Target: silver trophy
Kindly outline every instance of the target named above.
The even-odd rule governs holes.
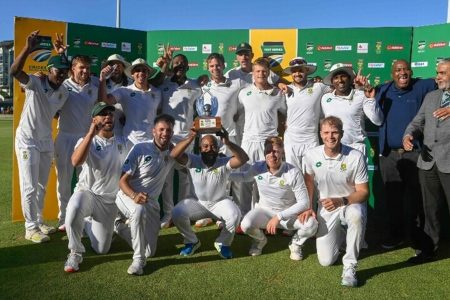
[[[209,90],[205,90],[203,94],[198,98],[196,100],[196,109],[198,116],[194,121],[194,126],[197,131],[198,132],[203,134],[208,133],[215,133],[220,132],[222,124],[221,123],[221,118],[216,116],[218,109],[218,102],[217,97],[211,94]]]

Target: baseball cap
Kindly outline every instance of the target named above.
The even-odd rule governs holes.
[[[93,117],[97,116],[100,112],[107,108],[113,111],[115,111],[115,107],[104,102],[97,102],[94,106],[91,112],[91,116]]]
[[[237,54],[242,51],[247,51],[252,52],[252,47],[247,42],[243,42],[239,44],[236,49],[235,54]]]
[[[334,76],[338,73],[343,72],[347,74],[352,82],[356,76],[356,75],[352,67],[347,64],[341,63],[337,63],[332,66],[330,70],[330,73],[323,79],[323,83],[327,85],[332,85],[332,80]]]
[[[70,66],[67,59],[59,55],[55,55],[57,56],[52,56],[48,61],[47,65],[47,69],[53,68],[60,69],[69,69],[70,67]]]

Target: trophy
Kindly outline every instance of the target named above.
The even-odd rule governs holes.
[[[198,116],[194,121],[194,126],[197,132],[204,134],[208,134],[220,132],[222,126],[221,122],[221,118],[216,116],[218,109],[218,102],[217,98],[210,93],[209,90],[206,90],[201,97],[197,98],[196,103],[196,109]]]

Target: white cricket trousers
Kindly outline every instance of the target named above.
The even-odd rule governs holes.
[[[150,199],[144,204],[137,204],[130,198],[121,191],[119,191],[116,200],[117,207],[124,216],[129,219],[129,227],[119,232],[120,236],[126,240],[128,244],[131,244],[134,252],[133,259],[140,259],[144,260],[148,257],[154,256],[156,251],[157,243],[160,227],[160,217],[159,219],[160,207],[158,201],[155,199]]]
[[[343,265],[348,266],[356,264],[359,254],[361,246],[364,242],[364,237],[367,218],[367,204],[352,204],[340,207],[334,211],[330,212],[324,209],[319,202],[318,212],[317,217],[319,224],[316,241],[317,254],[319,262],[322,266],[329,266],[335,263],[339,255],[339,251],[340,247],[345,240],[346,244],[346,252],[342,259]]]
[[[163,188],[161,196],[162,196],[162,201],[163,219],[168,220],[171,218],[171,214],[174,207],[174,181],[175,169],[176,168],[172,167],[166,177]],[[177,200],[180,201],[183,199],[187,198],[190,191],[191,184],[190,181],[189,176],[185,168],[181,169],[182,170],[177,170],[178,174],[178,195]]]
[[[211,218],[222,221],[224,225],[216,241],[218,243],[225,246],[230,246],[234,237],[236,228],[238,227],[241,217],[239,207],[230,199],[226,198],[217,202],[199,201],[193,198],[184,199],[175,206],[172,212],[172,219],[175,225],[183,237],[185,243],[197,243],[198,239],[192,229],[191,221],[194,221],[205,218]]]
[[[35,147],[25,147],[17,139],[15,142],[15,149],[18,165],[20,190],[21,194],[21,202],[22,210],[25,221],[25,228],[28,230],[37,229],[43,221],[42,212],[44,205],[45,192],[47,184],[53,155],[53,151],[45,152],[41,152]]]
[[[71,197],[67,206],[65,223],[67,235],[69,240],[68,248],[79,253],[85,253],[85,248],[81,241],[84,228],[91,242],[92,249],[99,254],[104,254],[109,251],[114,230],[114,221],[117,215],[117,207],[111,199],[107,199],[88,190],[81,190],[74,193]],[[92,217],[89,222],[85,222],[85,217]]]
[[[285,135],[284,147],[286,162],[291,164],[293,165],[301,171],[303,175],[305,172],[305,168],[304,164],[303,159],[308,150],[317,146],[319,144],[317,143],[306,144],[298,143],[293,143],[288,140]]]
[[[57,196],[59,208],[59,215],[58,213],[59,224],[65,224],[66,210],[67,206],[72,193],[72,181],[73,173],[75,169],[72,164],[71,157],[74,151],[74,148],[78,140],[84,136],[59,132],[55,141],[55,161],[57,177]]]
[[[260,241],[266,238],[262,229],[266,229],[268,222],[278,213],[270,209],[258,205],[245,215],[241,223],[241,227],[244,232],[245,233],[254,239]],[[311,217],[303,224],[295,217],[285,220],[281,220],[278,226],[278,228],[290,230],[296,230],[296,234],[292,238],[291,243],[298,245],[303,245],[307,239],[315,235],[318,227],[318,221]]]

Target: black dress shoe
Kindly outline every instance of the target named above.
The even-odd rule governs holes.
[[[426,254],[422,252],[408,259],[407,262],[413,264],[421,264],[431,262],[435,259],[435,254]]]

